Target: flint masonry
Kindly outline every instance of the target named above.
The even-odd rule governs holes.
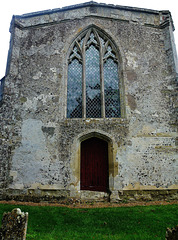
[[[176,84],[178,69],[176,50],[173,35],[174,27],[170,12],[144,9],[87,2],[82,4],[51,10],[26,14],[19,16],[13,16],[10,28],[11,38],[7,64],[6,76],[1,81],[0,130],[0,195],[1,199],[29,200],[33,201],[48,200],[61,200],[71,198],[94,200],[110,199],[110,201],[118,201],[123,199],[134,200],[173,199],[177,198],[177,162],[176,153],[178,141],[176,120],[177,116]]]

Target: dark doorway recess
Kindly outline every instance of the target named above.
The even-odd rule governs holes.
[[[81,190],[99,191],[106,192],[108,191],[109,187],[108,166],[108,143],[105,141],[101,139],[94,137],[93,137],[81,142]]]

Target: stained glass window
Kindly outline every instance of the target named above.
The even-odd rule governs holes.
[[[92,27],[84,32],[75,40],[69,56],[68,67],[68,74],[67,97],[67,117],[70,118],[102,118],[100,117],[115,118],[120,117],[120,107],[119,84],[118,66],[117,51],[114,45],[109,38],[102,33],[98,30]]]
[[[75,59],[69,64],[68,69],[68,77],[67,96],[67,117],[70,118],[82,118],[82,66],[77,59]]]
[[[105,103],[105,116],[109,118],[109,117],[111,118],[120,117],[120,108],[119,89],[118,68],[117,63],[116,64],[112,58],[108,58],[106,62],[104,64],[104,85]]]
[[[86,117],[89,118],[100,118],[101,116],[101,103],[100,84],[100,67],[99,52],[94,45],[90,45],[86,52],[86,65],[85,63],[86,69]]]

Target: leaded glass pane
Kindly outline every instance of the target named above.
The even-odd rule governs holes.
[[[70,62],[71,61],[76,58],[81,60],[81,56],[76,46],[75,46],[72,51],[69,57]]]
[[[100,67],[99,52],[94,45],[90,45],[90,46],[86,51],[86,117],[89,118],[100,118],[101,116],[101,102],[100,83]]]
[[[82,116],[82,66],[77,59],[74,59],[68,66],[68,77],[67,96],[67,117],[70,118],[81,118]]]
[[[112,50],[111,46],[108,46],[107,49],[107,51],[104,57],[105,58],[111,57],[115,58],[116,57]]]
[[[93,33],[91,33],[89,38],[87,42],[87,44],[91,44],[92,43],[97,44],[97,42],[95,37]]]
[[[114,117],[112,118],[119,117],[120,117],[120,106],[119,87],[118,69],[117,62],[116,64],[112,58],[108,58],[106,62],[104,64],[104,82],[105,90],[104,88],[105,98],[105,116],[109,118],[110,117]]]
[[[100,35],[100,40],[103,47],[104,47],[105,43],[105,41]]]
[[[84,40],[85,36],[79,41],[80,46],[82,47],[83,45]]]

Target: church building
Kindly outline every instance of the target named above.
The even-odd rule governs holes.
[[[161,11],[91,2],[56,9],[13,16],[10,28],[11,37],[7,63],[6,76],[1,80],[0,94],[0,199],[27,201],[61,201],[71,199],[118,202],[122,200],[172,200],[178,198],[177,167],[177,148],[178,144],[177,125],[177,96],[178,64],[173,33],[174,26],[171,14],[168,10]]]

